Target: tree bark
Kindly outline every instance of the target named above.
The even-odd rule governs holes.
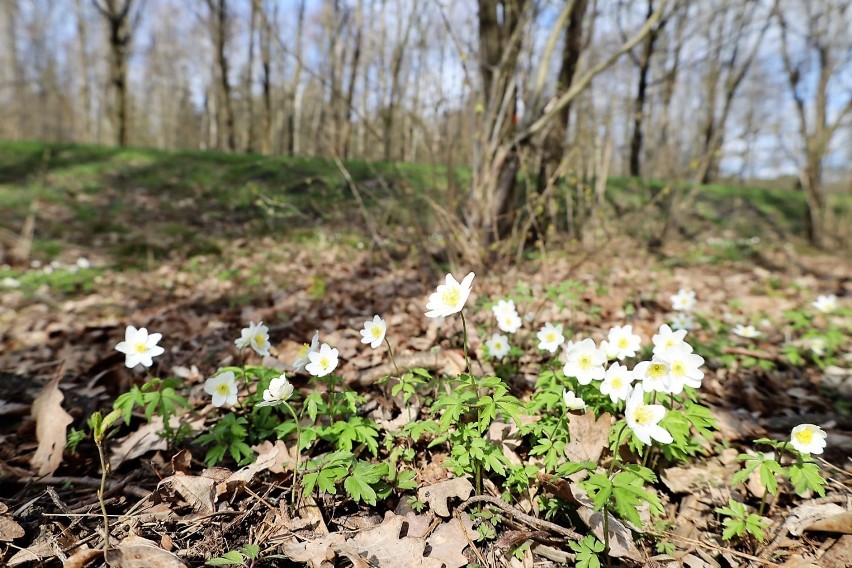
[[[115,139],[116,144],[123,147],[128,145],[129,131],[128,119],[129,111],[127,69],[127,63],[134,28],[142,11],[137,11],[135,16],[131,19],[131,11],[135,0],[91,0],[105,20],[107,27],[109,50],[109,71],[110,79],[115,95],[115,109],[114,113]]]
[[[229,23],[228,0],[206,0],[210,13],[210,28],[214,48],[215,64],[218,77],[220,106],[220,116],[223,123],[226,149],[232,152],[236,150],[236,141],[232,91],[229,76],[229,62],[227,56],[227,30]]]

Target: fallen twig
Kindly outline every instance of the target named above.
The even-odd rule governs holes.
[[[529,515],[495,497],[482,495],[472,497],[459,505],[459,511],[473,504],[480,502],[484,502],[494,506],[513,517],[522,521],[533,527],[551,531],[574,540],[580,540],[584,537],[572,529],[563,527],[554,523]]]

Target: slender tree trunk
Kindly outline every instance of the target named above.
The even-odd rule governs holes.
[[[85,17],[85,13],[83,5],[83,0],[76,0],[75,4],[77,25],[77,38],[79,55],[80,73],[81,82],[80,87],[80,106],[82,110],[80,140],[90,143],[92,134],[91,113],[91,64],[88,47],[88,28]]]
[[[128,120],[129,110],[127,64],[133,28],[139,16],[138,12],[131,23],[131,11],[135,0],[93,0],[94,4],[106,21],[107,26],[109,49],[109,70],[110,80],[115,96],[114,122],[116,142],[119,146],[127,146],[129,137],[129,129]]]
[[[648,78],[655,44],[666,20],[662,19],[659,24],[648,34],[643,42],[643,49],[639,64],[639,74],[637,92],[633,106],[633,129],[630,146],[629,169],[629,176],[636,177],[641,177],[641,160],[643,144],[643,121],[647,96]],[[647,19],[654,14],[653,0],[648,0]]]
[[[259,0],[251,0],[248,59],[244,89],[246,100],[246,151],[253,154],[256,150],[255,143],[256,134],[255,129],[254,102],[253,92],[254,74],[255,45],[257,30],[257,23],[259,7]]]
[[[302,153],[300,134],[302,123],[302,107],[301,80],[304,26],[306,0],[301,0],[298,9],[295,59],[296,63],[289,91],[290,95],[290,101],[287,119],[287,124],[290,135],[288,140],[287,155],[296,155]]]
[[[272,111],[271,88],[271,39],[272,35],[270,22],[264,17],[260,27],[260,42],[262,75],[263,111],[261,149],[262,154],[267,154],[271,153],[272,143]],[[261,0],[253,0],[253,2],[258,2]]]
[[[229,76],[229,62],[227,56],[227,32],[229,23],[228,0],[207,0],[207,4],[210,11],[210,26],[214,49],[216,70],[218,75],[220,102],[219,114],[223,123],[226,149],[232,152],[236,150],[236,141],[232,91]]]

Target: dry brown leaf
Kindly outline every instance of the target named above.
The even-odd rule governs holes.
[[[31,465],[37,472],[39,476],[50,476],[57,470],[61,462],[66,441],[66,432],[73,419],[61,406],[64,396],[58,387],[61,375],[57,374],[55,378],[48,383],[40,395],[32,403],[32,415],[36,421],[36,435],[38,442],[37,450],[31,459]]]
[[[274,444],[267,440],[260,444],[251,448],[260,455],[266,454],[273,451],[277,451],[277,456],[276,461],[266,467],[270,472],[279,474],[294,470],[296,465],[296,459],[283,440],[276,440]]]
[[[312,541],[285,543],[282,547],[283,554],[293,561],[298,562],[306,563],[312,568],[319,568],[326,562],[334,559],[335,555],[333,548],[341,545],[345,540],[345,536],[340,533],[332,533]]]
[[[106,563],[113,568],[185,568],[185,564],[173,553],[163,550],[152,541],[135,535],[131,535],[120,542],[117,547],[106,550]]]
[[[418,489],[418,499],[428,503],[432,511],[439,516],[444,517],[449,517],[448,500],[454,497],[464,500],[468,498],[474,489],[470,481],[465,478],[455,478]]]
[[[852,513],[845,512],[840,514],[835,515],[822,519],[816,521],[806,528],[807,531],[814,531],[835,533],[848,534],[852,534]]]
[[[169,486],[184,499],[195,512],[202,514],[212,513],[214,510],[214,489],[217,481],[208,477],[198,476],[191,476],[178,472],[172,476],[160,481],[159,487]]]
[[[388,512],[381,524],[371,529],[361,532],[341,545],[334,548],[337,553],[347,556],[357,566],[360,561],[366,566],[385,568],[407,567],[418,568],[440,568],[442,562],[432,559],[424,558],[426,543],[422,538],[415,538],[411,536],[400,537],[406,518]]]
[[[4,515],[0,515],[0,541],[9,542],[15,539],[23,537],[25,533],[24,529],[15,521],[11,517]]]
[[[521,465],[522,461],[515,451],[520,445],[521,441],[518,436],[519,429],[514,422],[507,423],[498,421],[491,422],[485,438],[490,442],[500,444],[503,453],[512,464]]]
[[[450,519],[436,528],[426,541],[431,548],[429,557],[440,561],[448,568],[459,568],[468,564],[468,559],[463,553],[464,549],[468,547],[469,543],[478,539],[480,534],[473,528],[473,522],[466,513],[461,513],[461,521],[456,517]]]
[[[91,549],[84,545],[84,546],[63,562],[63,568],[84,568],[90,564],[96,559],[103,557],[104,550],[100,549]]]
[[[845,513],[847,511],[841,506],[834,503],[825,503],[821,504],[812,501],[799,504],[787,517],[783,525],[793,536],[801,536],[814,522]]]
[[[166,440],[160,435],[164,429],[162,416],[153,416],[151,421],[141,426],[135,431],[120,439],[111,447],[110,458],[110,466],[114,471],[123,463],[152,451],[162,451],[167,449],[168,445]],[[189,427],[195,432],[203,426],[203,418],[188,423]],[[181,426],[181,419],[173,415],[170,419],[170,426],[175,429]]]
[[[664,470],[661,475],[662,482],[673,492],[682,494],[691,493],[698,489],[706,487],[719,487],[729,485],[730,479],[738,469],[738,465],[733,464],[726,466],[714,461],[710,461],[699,467],[674,467]]]
[[[9,559],[7,567],[13,567],[40,561],[40,560],[54,557],[57,544],[56,539],[47,526],[42,525],[40,534],[36,538],[32,544],[26,548],[21,549],[13,556]]]
[[[587,412],[581,415],[573,414],[568,414],[568,428],[570,436],[570,441],[565,447],[566,458],[572,462],[584,461],[588,460],[597,463],[603,451],[608,445],[608,439],[612,418],[609,413],[604,413],[596,420],[593,412]]]
[[[263,446],[255,446],[261,450],[255,461],[233,473],[225,480],[217,484],[215,494],[216,499],[223,494],[231,492],[238,486],[247,484],[260,472],[274,468],[280,469],[280,464],[290,459],[286,446],[280,441],[273,445],[267,441]]]
[[[825,567],[847,567],[852,566],[852,536],[848,535],[842,535],[828,550],[821,559],[821,565]]]

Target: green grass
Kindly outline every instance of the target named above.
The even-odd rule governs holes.
[[[18,233],[30,214],[37,215],[34,250],[43,261],[53,259],[62,249],[44,244],[54,242],[86,248],[106,248],[118,264],[141,266],[149,260],[174,255],[217,254],[220,241],[269,234],[300,238],[324,226],[342,234],[363,229],[363,215],[345,178],[333,161],[317,158],[240,155],[211,152],[177,152],[24,142],[0,142],[0,225]],[[407,227],[424,223],[422,195],[427,192],[439,197],[444,191],[447,178],[445,168],[411,164],[350,162],[345,164],[369,212],[380,224]]]
[[[314,238],[318,230],[331,232],[338,238],[357,242],[365,232],[363,213],[343,175],[333,161],[319,158],[261,156],[198,151],[169,152],[143,149],[0,141],[0,226],[18,234],[30,214],[36,215],[33,256],[48,261],[71,249],[94,249],[109,255],[117,265],[144,267],[152,260],[219,253],[223,241],[271,234],[300,242]],[[800,192],[746,188],[729,185],[707,185],[694,190],[694,204],[678,224],[692,236],[727,233],[745,239],[752,237],[783,239],[802,234],[805,202]],[[371,217],[380,228],[415,237],[436,231],[430,206],[421,198],[427,194],[441,203],[447,202],[447,169],[421,164],[350,161],[345,164]],[[666,186],[662,182],[613,177],[609,182],[603,218],[617,221],[619,216],[641,209],[640,219],[652,226],[663,207],[646,208],[649,201]],[[719,260],[746,258],[749,251],[736,246],[710,251],[709,255]],[[461,196],[470,182],[470,170],[457,168],[454,175]],[[852,211],[852,199],[834,200],[832,206],[842,213]],[[675,187],[674,192],[692,193],[688,187]],[[575,190],[567,186],[563,190],[570,196]],[[564,196],[556,196],[556,203],[564,203]]]

